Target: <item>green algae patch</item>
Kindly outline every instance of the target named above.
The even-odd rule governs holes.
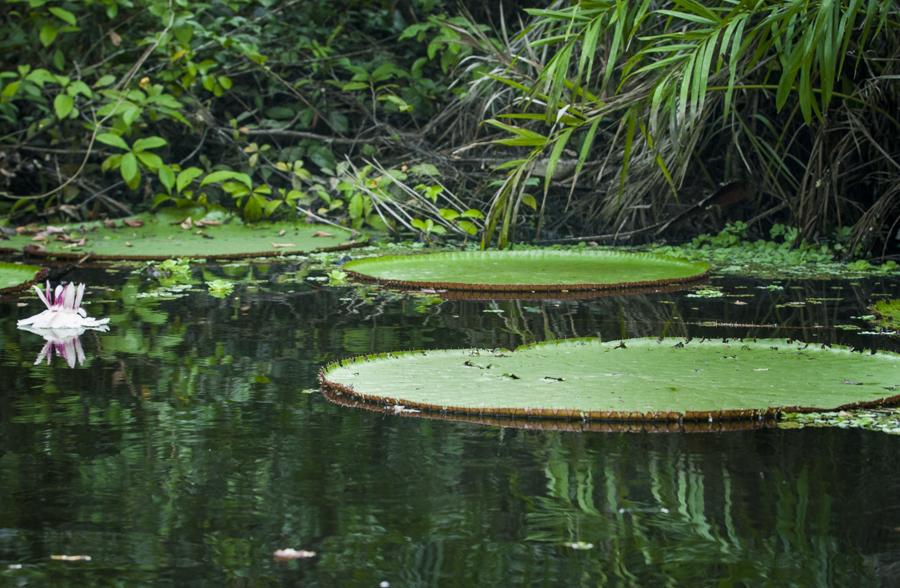
[[[28,287],[45,276],[47,272],[45,269],[37,266],[14,263],[0,262],[0,294],[4,294],[19,291]]]
[[[101,260],[162,260],[170,258],[199,258],[220,259],[275,256],[344,249],[358,244],[350,231],[334,227],[300,222],[281,222],[245,224],[238,219],[199,221],[181,220],[172,222],[170,217],[159,217],[147,214],[118,221],[83,223],[26,231],[0,244],[1,248],[21,250],[33,255],[61,258],[81,258],[85,256]]]
[[[893,408],[878,410],[862,410],[830,412],[821,413],[817,412],[807,413],[785,413],[778,425],[782,429],[820,428],[831,427],[845,429],[858,429],[895,435],[900,435],[900,409]]]
[[[879,326],[887,329],[896,330],[900,330],[900,299],[892,299],[890,300],[881,300],[875,303],[871,308],[876,318],[874,322]]]
[[[604,290],[661,286],[690,282],[707,276],[707,264],[651,254],[607,251],[559,250],[523,250],[519,251],[483,251],[449,252],[366,258],[348,262],[342,267],[353,279],[396,287],[488,292],[558,292]]]
[[[781,412],[819,412],[900,404],[900,355],[892,353],[862,354],[845,348],[789,343],[782,340],[733,341],[729,342],[647,338],[604,343],[594,339],[579,339],[521,347],[514,351],[473,349],[424,351],[363,357],[328,365],[319,376],[322,387],[331,395],[390,408],[393,412],[420,411],[487,416],[614,421],[703,421],[776,418]]]

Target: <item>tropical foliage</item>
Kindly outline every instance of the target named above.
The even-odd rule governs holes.
[[[810,1],[721,0],[717,2],[587,0],[555,3],[548,9],[528,9],[531,20],[503,49],[491,53],[494,100],[508,105],[488,122],[503,132],[498,144],[522,148],[522,155],[506,162],[508,176],[493,198],[484,241],[508,242],[523,204],[535,206],[530,179],[542,177],[541,219],[557,206],[573,211],[591,227],[599,223],[614,232],[660,227],[666,218],[718,184],[737,179],[754,180],[745,197],[758,207],[759,217],[781,213],[807,240],[824,237],[840,226],[852,226],[852,243],[869,245],[884,238],[900,205],[900,157],[897,84],[900,47],[897,4],[872,0]],[[555,198],[550,188],[561,183],[568,189]],[[588,192],[576,191],[587,183]]]
[[[742,219],[753,232],[777,222],[798,229],[797,243],[841,239],[844,255],[858,255],[894,243],[900,200],[900,123],[897,117],[900,41],[897,3],[868,0],[636,0],[566,0],[545,5],[409,0],[391,2],[264,0],[8,0],[0,38],[0,213],[19,222],[42,217],[57,221],[125,215],[155,207],[227,208],[250,220],[297,216],[335,221],[351,227],[418,235],[423,240],[480,236],[484,245],[507,245],[511,240],[593,235],[612,240],[694,235]]]

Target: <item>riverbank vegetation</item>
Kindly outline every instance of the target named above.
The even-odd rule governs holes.
[[[495,3],[439,1],[143,0],[22,0],[6,2],[0,23],[0,211],[7,225],[95,220],[172,207],[196,218],[212,211],[233,211],[248,221],[305,218],[431,241],[456,237],[504,247],[512,241],[630,243],[685,240],[739,223],[747,237],[768,237],[773,225],[788,227],[776,237],[796,249],[824,247],[842,257],[880,258],[896,253],[900,199],[900,67],[900,8],[874,0],[700,3],[693,0],[614,2]]]

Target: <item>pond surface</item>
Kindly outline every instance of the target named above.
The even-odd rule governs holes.
[[[350,288],[326,288],[308,280],[302,262],[205,268],[206,278],[228,275],[240,281],[227,299],[212,298],[202,284],[175,301],[138,296],[150,283],[125,268],[75,270],[65,278],[89,283],[88,313],[112,319],[110,332],[82,335],[85,363],[70,370],[64,358],[33,366],[44,340],[15,328],[15,321],[39,310],[35,296],[0,300],[0,586],[168,585],[213,586],[391,586],[804,585],[900,586],[900,436],[856,430],[822,429],[673,433],[631,431],[575,432],[492,427],[371,412],[331,404],[317,390],[317,371],[325,362],[349,355],[416,348],[512,346],[552,338],[599,335],[604,339],[642,336],[779,337],[900,351],[899,340],[850,330],[874,299],[898,296],[898,280],[771,282],[714,278],[710,284],[726,294],[719,298],[687,297],[689,291],[571,301],[448,301]],[[310,559],[275,561],[273,551],[287,547],[317,552]],[[91,561],[59,561],[52,555],[88,555]]]

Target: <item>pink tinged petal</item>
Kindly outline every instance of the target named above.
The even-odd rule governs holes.
[[[34,365],[40,364],[45,358],[49,360],[47,356],[50,351],[51,351],[52,347],[52,342],[47,341],[37,356],[36,361],[35,359]]]
[[[62,296],[64,289],[62,285],[57,285],[56,290],[55,288],[54,295],[53,304],[56,306],[60,306],[62,302]]]
[[[75,300],[74,304],[74,308],[80,308],[83,297],[85,290],[85,285],[86,284],[82,283],[77,286]]]
[[[34,286],[35,291],[41,301],[42,301],[46,308],[50,308],[51,304],[50,302],[38,286]],[[49,284],[47,290],[49,296]]]

